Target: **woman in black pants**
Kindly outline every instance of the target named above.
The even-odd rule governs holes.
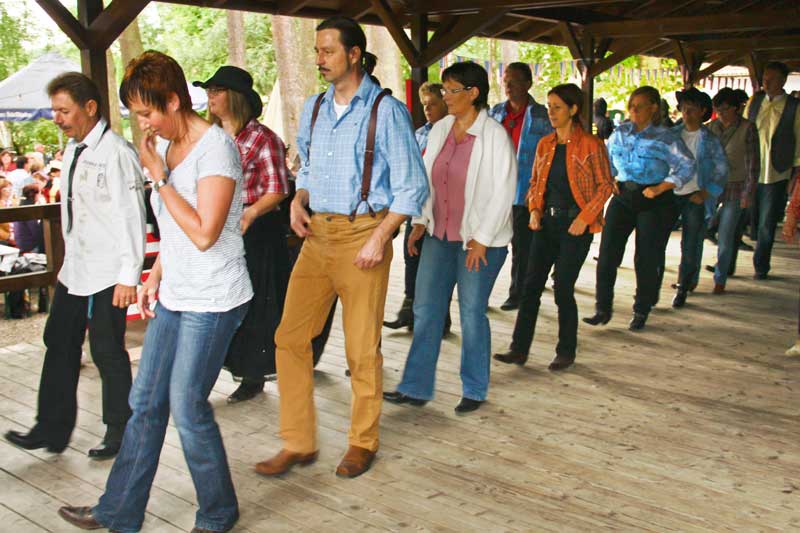
[[[689,182],[695,171],[695,160],[678,133],[659,124],[661,96],[654,87],[644,86],[633,91],[628,102],[630,121],[619,126],[609,139],[608,147],[613,175],[617,178],[619,193],[610,201],[602,234],[596,274],[596,314],[582,320],[591,325],[606,324],[612,316],[614,291],[618,267],[622,261],[628,238],[635,228],[636,234],[635,270],[636,274],[636,291],[630,330],[640,330],[644,327],[650,311],[657,300],[660,283],[660,268],[670,228],[676,217],[676,205],[672,190]]]
[[[555,358],[549,365],[549,370],[562,370],[572,365],[576,355],[578,315],[574,294],[574,286],[591,244],[593,235],[601,230],[603,207],[614,189],[606,149],[602,140],[585,132],[580,122],[583,93],[574,83],[554,87],[548,94],[548,115],[555,132],[541,139],[537,147],[528,197],[530,216],[529,228],[533,231],[528,264],[511,346],[508,352],[494,355],[495,359],[504,363],[524,364],[527,360],[535,329],[542,293],[551,270],[555,266],[555,300],[558,307],[559,337]]]

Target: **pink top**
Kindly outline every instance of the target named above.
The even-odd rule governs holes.
[[[434,236],[442,240],[461,241],[460,230],[464,211],[467,171],[475,138],[473,135],[467,134],[462,141],[457,143],[452,128],[432,167],[432,179],[434,194],[433,216],[434,220]]]

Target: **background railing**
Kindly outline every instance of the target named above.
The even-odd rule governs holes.
[[[62,265],[64,257],[64,244],[61,230],[60,203],[50,204],[0,208],[0,223],[41,219],[47,260],[47,269],[42,272],[28,273],[0,276],[0,293],[56,284],[57,275]]]

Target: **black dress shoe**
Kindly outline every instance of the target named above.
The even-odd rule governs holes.
[[[396,404],[408,404],[414,406],[424,406],[428,401],[411,397],[397,391],[393,392],[384,392],[383,395],[384,400]]]
[[[465,414],[479,409],[484,402],[467,398],[466,397],[462,397],[458,405],[454,409],[456,414]]]
[[[754,272],[753,279],[756,280],[765,280],[768,278],[768,274],[766,273],[760,273],[756,272],[755,274]]]
[[[100,529],[105,527],[97,521],[92,512],[92,507],[85,506],[81,507],[63,506],[58,511],[59,516],[69,523],[79,528],[86,530],[91,530]]]
[[[504,311],[509,311],[518,309],[519,305],[519,300],[513,297],[509,297],[506,301],[501,304],[500,309]]]
[[[406,327],[413,330],[413,299],[405,298],[398,313],[396,321],[384,321],[383,325],[390,329],[400,329]]]
[[[31,450],[45,448],[52,453],[62,453],[67,446],[66,444],[62,445],[53,445],[43,438],[31,432],[24,434],[18,431],[10,430],[5,435],[6,440],[21,448]]]
[[[494,359],[503,363],[510,364],[524,365],[528,359],[528,355],[521,354],[511,351],[504,353],[496,353],[493,357]]]
[[[252,399],[262,392],[263,392],[265,381],[251,381],[243,379],[239,386],[227,399],[227,403],[238,403]]]
[[[569,367],[574,363],[575,359],[575,355],[557,355],[551,362],[548,366],[549,371],[558,371],[563,370]]]
[[[593,326],[599,325],[603,325],[607,324],[610,320],[612,316],[612,312],[601,311],[597,311],[594,316],[590,317],[584,317],[582,320],[583,322]]]
[[[122,443],[118,441],[108,441],[104,440],[101,444],[89,450],[88,457],[97,460],[104,460],[114,458],[118,453]]]
[[[647,314],[638,313],[634,313],[634,314],[629,324],[629,330],[634,331],[642,330],[645,326],[648,316]]]
[[[716,268],[714,265],[705,265],[705,270],[709,272],[714,273]]]
[[[676,308],[681,308],[685,306],[686,301],[687,297],[687,292],[684,290],[678,289],[672,301],[672,307],[678,309]]]

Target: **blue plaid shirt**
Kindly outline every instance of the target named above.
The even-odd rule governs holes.
[[[666,127],[652,125],[637,133],[633,122],[626,122],[616,128],[609,139],[608,144],[612,174],[620,181],[631,181],[643,185],[654,185],[665,181],[675,184],[677,189],[691,180],[696,170],[695,159],[677,132]]]
[[[547,109],[544,105],[538,103],[529,94],[529,101],[526,111],[517,152],[517,181],[517,190],[514,205],[520,205],[527,206],[526,197],[529,189],[536,149],[541,138],[553,132],[548,116]],[[489,115],[502,124],[507,115],[507,101],[498,104],[491,108]]]
[[[309,191],[311,209],[318,213],[350,214],[359,202],[367,133],[372,105],[382,89],[366,74],[359,88],[341,118],[337,118],[333,105],[334,87],[329,87],[322,101],[311,140],[310,124],[316,96],[306,100],[300,122],[297,143],[301,164],[296,180],[296,188]],[[429,193],[428,182],[420,151],[415,139],[410,115],[404,105],[393,97],[385,97],[379,106],[371,187],[368,200],[373,209],[377,211],[387,208],[392,212],[403,215],[418,216]],[[369,208],[362,202],[356,214],[365,214]]]
[[[419,128],[415,132],[415,138],[421,152],[424,152],[427,146],[428,138],[431,128],[432,130],[433,125],[431,122],[427,122],[427,123]]]

